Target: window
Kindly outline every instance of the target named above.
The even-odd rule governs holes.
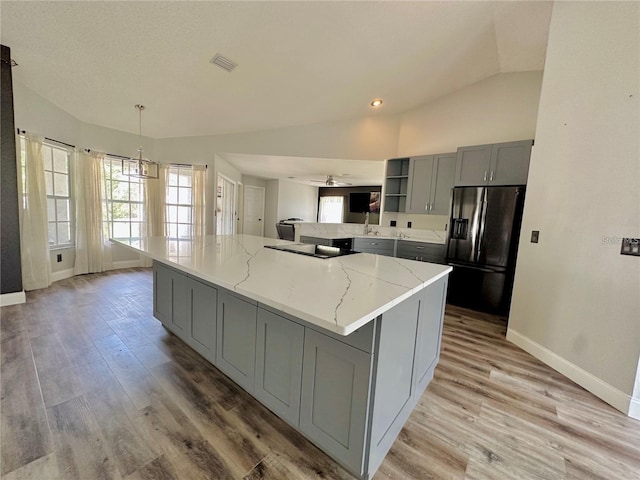
[[[193,232],[193,209],[192,202],[193,170],[191,166],[174,165],[167,168],[166,195],[166,201],[165,230],[167,235],[171,238],[184,238],[191,237]]]
[[[48,235],[50,248],[64,247],[73,245],[73,219],[71,197],[70,174],[70,153],[68,149],[44,142],[42,149],[47,205]],[[25,163],[26,153],[26,142],[22,136],[21,141],[21,171],[25,194],[23,196],[23,205],[26,209],[26,167]]]
[[[121,159],[106,156],[103,163],[104,169],[105,193],[104,206],[104,224],[107,237],[114,238],[140,238],[144,219],[144,180],[123,174],[123,164]]]
[[[318,218],[320,223],[342,223],[343,219],[344,209],[343,204],[344,200],[344,196],[324,196],[320,197],[319,212]]]

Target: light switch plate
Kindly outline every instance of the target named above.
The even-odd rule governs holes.
[[[539,241],[539,231],[533,230],[531,233],[531,243],[538,243]]]
[[[640,256],[640,239],[636,238],[622,238],[621,252],[619,252],[623,255]]]

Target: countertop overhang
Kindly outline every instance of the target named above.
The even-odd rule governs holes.
[[[292,242],[248,235],[221,235],[197,237],[186,239],[171,239],[164,237],[150,237],[139,239],[111,239],[111,241],[207,282],[227,289],[327,330],[343,335],[348,335],[410,296],[449,274],[453,269],[448,266],[363,253],[328,259],[321,259],[265,248],[265,245],[284,245]]]

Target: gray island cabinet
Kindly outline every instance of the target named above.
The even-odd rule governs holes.
[[[318,327],[222,288],[207,283],[156,261],[154,265],[154,315],[171,331],[281,418],[286,421],[351,472],[364,479],[370,478],[378,468],[431,379],[439,357],[444,302],[447,278],[443,278],[408,298],[349,335],[344,336],[331,332],[322,332]]]
[[[273,250],[263,247],[290,242],[243,235],[175,241],[161,237],[116,242],[153,258],[153,314],[169,330],[273,412],[356,476],[366,480],[374,475],[433,376],[439,357],[447,280],[451,267],[363,253],[328,259],[320,259]]]

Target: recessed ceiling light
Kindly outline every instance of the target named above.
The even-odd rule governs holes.
[[[383,101],[382,99],[375,99],[369,104],[373,107],[378,107],[382,105]]]

